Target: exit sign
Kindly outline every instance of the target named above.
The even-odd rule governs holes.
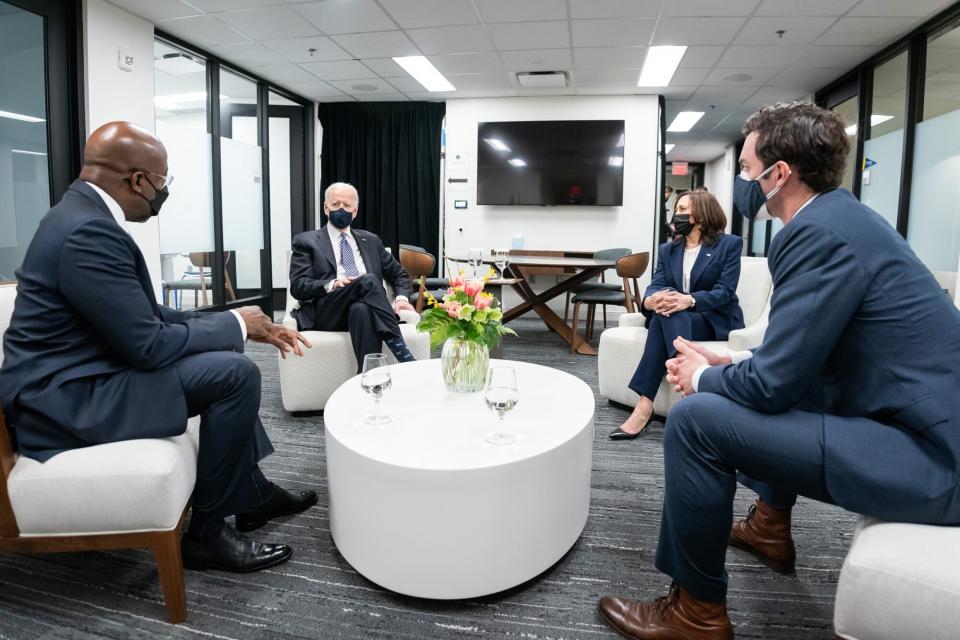
[[[672,175],[677,176],[684,176],[688,175],[688,162],[672,162]]]

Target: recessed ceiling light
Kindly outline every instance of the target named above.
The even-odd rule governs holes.
[[[728,81],[737,82],[743,82],[752,80],[754,77],[753,75],[745,73],[741,73],[739,74],[734,74],[724,77],[724,80]]]
[[[403,57],[393,57],[393,60],[422,85],[426,90],[431,92],[448,91],[456,91],[455,87],[442,75],[426,57],[422,56],[407,56]]]
[[[490,146],[494,149],[498,151],[509,152],[510,148],[504,143],[500,139],[492,138],[485,138],[484,141]]]
[[[621,133],[616,144],[617,147],[624,147],[625,141],[625,134]]]
[[[11,152],[15,154],[29,155],[36,156],[47,156],[47,153],[41,152],[32,151],[20,149],[12,149]]]
[[[687,46],[654,46],[649,48],[636,86],[643,87],[662,87],[668,85],[686,51]]]
[[[615,167],[622,167],[624,162],[624,158],[620,156],[610,156],[608,159],[608,165]]]
[[[365,91],[363,92],[371,91],[375,91],[379,89],[376,85],[366,84],[358,84],[356,85],[352,85],[351,88],[356,91]]]
[[[873,127],[893,119],[896,116],[880,114],[872,114],[870,119],[871,127]],[[856,135],[858,130],[858,124],[853,124],[845,127],[845,133],[851,136]]]
[[[669,154],[675,146],[675,144],[665,144],[664,151],[665,154]]]
[[[674,119],[669,126],[667,130],[669,132],[685,132],[690,131],[695,124],[701,119],[705,112],[685,111],[681,111]]]
[[[519,158],[513,158],[509,160],[509,164],[518,167],[526,166],[527,164],[523,159]]]
[[[4,111],[0,111],[0,117],[32,123],[36,123],[45,122],[45,119],[40,118],[12,112]]]

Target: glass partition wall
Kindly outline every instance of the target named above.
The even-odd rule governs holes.
[[[155,102],[157,133],[168,149],[169,172],[176,178],[159,220],[165,303],[181,308],[228,307],[257,304],[270,314],[275,305],[283,305],[287,280],[286,258],[294,229],[301,231],[309,200],[308,147],[304,115],[308,102],[271,87],[263,81],[199,53],[164,35],[155,42]],[[280,116],[297,119],[298,128],[293,131]],[[274,109],[287,109],[275,119]],[[270,181],[274,169],[278,179]]]

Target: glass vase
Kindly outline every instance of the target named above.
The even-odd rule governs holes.
[[[470,393],[480,391],[485,388],[489,364],[489,351],[485,344],[451,336],[443,345],[441,357],[441,366],[444,382],[448,391],[456,393]]]

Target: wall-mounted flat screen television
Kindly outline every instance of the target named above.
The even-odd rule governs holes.
[[[477,177],[477,205],[576,205],[621,206],[623,198],[624,120],[580,120],[564,121],[483,122],[478,125]]]

